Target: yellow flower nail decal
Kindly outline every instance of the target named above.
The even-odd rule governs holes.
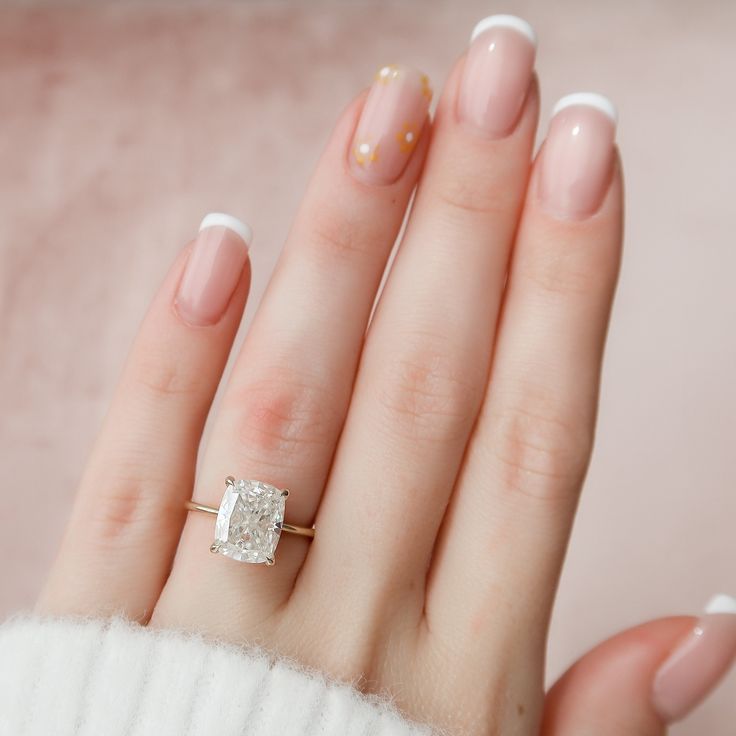
[[[404,153],[409,153],[412,151],[416,144],[418,136],[418,129],[407,121],[396,135],[400,150]]]
[[[396,79],[399,77],[401,70],[396,64],[390,64],[382,67],[376,74],[375,78],[379,83],[387,84],[391,81]]]
[[[424,97],[431,101],[433,93],[428,76],[423,74],[421,78],[421,91]]]
[[[378,145],[373,144],[368,141],[363,140],[356,143],[354,150],[354,155],[357,162],[360,166],[364,166],[370,163],[377,161],[378,157]]]

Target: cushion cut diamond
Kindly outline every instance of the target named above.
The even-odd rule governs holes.
[[[252,563],[272,563],[281,532],[280,525],[284,520],[285,493],[278,488],[260,481],[248,480],[238,480],[228,484],[219,509],[215,529],[215,542],[211,550],[237,560]]]

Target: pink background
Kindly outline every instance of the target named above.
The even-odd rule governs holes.
[[[621,109],[620,141],[628,176],[627,246],[605,368],[598,438],[555,614],[550,645],[550,677],[596,641],[645,618],[697,610],[713,591],[736,593],[734,442],[736,435],[736,312],[733,226],[736,36],[736,4],[729,2],[592,2],[588,0],[510,2],[310,2],[218,4],[113,4],[63,9],[55,3],[0,7],[0,333],[1,561],[0,614],[32,604],[60,537],[87,450],[101,420],[120,366],[149,297],[175,254],[210,209],[232,211],[255,226],[253,304],[259,299],[288,227],[288,222],[337,113],[383,62],[402,61],[425,68],[438,88],[476,20],[492,12],[514,12],[532,21],[541,38],[538,62],[545,115],[558,95],[588,88],[610,95]],[[693,736],[734,733],[736,676],[731,676],[709,703],[672,733]]]

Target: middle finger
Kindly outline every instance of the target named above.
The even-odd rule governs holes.
[[[405,603],[395,594],[410,591],[419,603],[431,550],[484,391],[507,264],[528,175],[538,111],[538,92],[533,78],[534,32],[520,19],[495,16],[480,24],[468,54],[452,73],[436,115],[431,146],[409,225],[368,335],[354,395],[319,518],[320,531],[300,577],[295,595],[329,584],[343,590],[351,610],[373,619],[376,607]],[[318,607],[335,602],[315,600]]]

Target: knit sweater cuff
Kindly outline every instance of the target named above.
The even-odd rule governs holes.
[[[0,733],[33,736],[52,733],[59,736],[75,734],[117,736],[245,736],[427,736],[430,730],[404,720],[386,701],[360,694],[355,689],[255,651],[205,641],[202,637],[146,628],[117,619],[111,621],[18,617],[0,625]]]

